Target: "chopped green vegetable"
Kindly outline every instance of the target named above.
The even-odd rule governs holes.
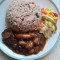
[[[54,15],[51,11],[51,14],[54,18]]]
[[[51,22],[48,22],[48,27],[52,28],[51,27],[53,26]]]

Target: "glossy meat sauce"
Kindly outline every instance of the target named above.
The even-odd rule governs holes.
[[[2,37],[2,39],[4,44],[8,46],[11,50],[18,54],[26,55],[26,56],[39,53],[39,52],[43,50],[44,47],[46,42],[46,38],[44,37],[43,33],[39,33],[39,31],[36,31],[24,33],[19,33],[15,32],[10,29],[5,29],[3,33],[2,34],[3,39]]]

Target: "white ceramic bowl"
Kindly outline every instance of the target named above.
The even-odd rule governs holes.
[[[0,11],[1,12],[0,15],[1,19],[0,17],[0,49],[6,54],[11,57],[19,60],[19,59],[24,60],[32,60],[40,58],[44,56],[50,52],[53,48],[57,42],[58,41],[59,31],[59,21],[58,19],[57,29],[58,27],[56,34],[55,34],[49,39],[48,40],[46,43],[45,47],[44,47],[43,51],[40,52],[36,55],[25,56],[21,55],[15,53],[11,50],[4,44],[3,45],[2,39],[2,35],[1,35],[6,26],[5,25],[5,20],[6,10],[12,0],[5,0],[7,1],[3,3],[0,7],[1,8]],[[50,8],[54,10],[54,11],[58,13],[58,12],[55,6],[48,0],[34,0],[37,4],[38,2],[38,5],[42,8]]]

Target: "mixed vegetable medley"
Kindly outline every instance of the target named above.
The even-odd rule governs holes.
[[[41,10],[42,14],[42,18],[40,24],[38,25],[40,29],[40,32],[44,33],[45,37],[48,38],[53,34],[51,33],[56,33],[57,29],[57,26],[56,26],[58,18],[58,14],[53,11],[52,9],[46,8],[47,9],[42,8]]]

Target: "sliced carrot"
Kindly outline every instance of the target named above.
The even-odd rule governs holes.
[[[42,23],[41,21],[40,24]]]
[[[45,26],[42,24],[37,25],[41,28]]]
[[[43,9],[45,8],[43,8],[41,9],[42,13],[46,13],[47,12]]]
[[[51,13],[52,12],[48,13],[51,14]]]
[[[46,21],[44,21],[44,24],[46,24]]]

